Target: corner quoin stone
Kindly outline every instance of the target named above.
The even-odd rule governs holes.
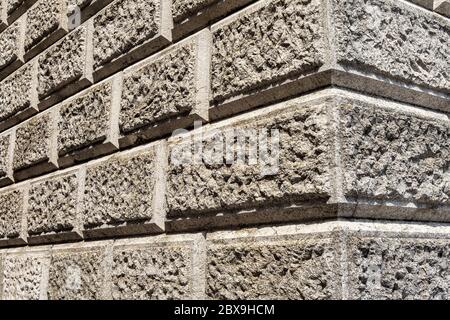
[[[89,238],[128,234],[159,233],[164,230],[165,204],[165,173],[167,160],[165,142],[159,142],[138,149],[104,158],[87,165],[86,170],[85,189],[82,201],[83,207],[83,214],[84,236]]]
[[[93,18],[94,33],[93,37],[94,47],[94,77],[97,81],[140,59],[144,58],[162,47],[170,44],[171,40],[172,19],[171,14],[171,1],[157,0],[116,0],[104,9]],[[123,22],[125,18],[127,21],[125,29]]]
[[[128,69],[124,73],[124,79],[120,110],[119,123],[121,134],[120,143],[121,147],[127,146],[141,140],[147,140],[170,133],[174,130],[192,125],[196,121],[208,121],[210,77],[210,48],[211,36],[209,31],[205,30],[171,47]]]

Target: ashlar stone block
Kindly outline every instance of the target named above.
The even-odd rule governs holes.
[[[13,158],[13,154],[15,139],[15,131],[10,131],[0,134],[0,187],[10,184],[14,182],[12,164]]]
[[[106,268],[105,247],[97,246],[81,246],[69,246],[59,247],[53,250],[51,258],[49,270],[48,295],[48,300],[96,300],[105,299],[105,272]]]
[[[77,240],[81,238],[81,228],[79,199],[83,190],[82,178],[83,180],[83,173],[78,170],[73,170],[68,172],[63,172],[41,178],[31,183],[29,194],[27,219],[28,223],[28,243],[34,243],[57,242],[69,240]]]
[[[74,30],[58,42],[38,56],[38,61],[39,65],[38,80],[39,110],[45,109],[66,97],[70,96],[92,84],[92,23],[88,22]]]
[[[93,18],[94,30],[93,40],[94,42],[94,78],[97,80],[105,77],[128,65],[145,57],[167,45],[171,42],[172,17],[171,16],[171,2],[160,0],[116,0],[99,13]]]
[[[20,186],[16,186],[5,188],[0,191],[0,247],[16,245],[22,245],[26,243],[26,229],[27,227],[26,222],[27,200],[27,188],[24,184]]]
[[[209,97],[210,48],[211,36],[209,31],[205,30],[151,57],[128,69],[124,73],[124,80],[121,101],[119,122],[121,134],[120,143],[122,147],[130,145],[142,140],[147,140],[170,133],[176,129],[190,126],[196,121],[208,121]]]
[[[39,0],[29,9],[27,13],[25,43],[25,59],[30,59],[64,36],[68,31],[68,23],[67,12],[68,8],[67,4],[67,0],[55,0],[51,1],[45,0]]]
[[[59,107],[58,118],[58,153],[59,157],[58,162],[60,167],[65,167],[84,160],[109,153],[118,149],[119,128],[118,123],[122,79],[120,74],[113,79],[103,82],[80,93],[64,103]]]
[[[0,33],[0,81],[6,77],[21,66],[24,62],[24,49],[25,27],[25,18],[22,18],[10,25],[7,29]]]
[[[165,202],[165,170],[167,161],[164,142],[159,142],[150,145],[101,159],[87,165],[83,203],[83,221],[85,237],[101,237],[125,234],[138,234],[160,232],[164,229]]]
[[[14,175],[15,180],[21,180],[51,171],[57,168],[56,142],[56,116],[55,111],[51,111],[36,116],[18,126],[16,130],[16,135],[13,161]]]

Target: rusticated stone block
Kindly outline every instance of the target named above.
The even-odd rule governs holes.
[[[434,5],[434,11],[435,11],[447,17],[450,17],[450,1],[448,0],[435,0]]]
[[[445,300],[449,299],[450,288],[448,279],[450,278],[449,262],[450,258],[449,239],[439,239],[393,236],[385,235],[373,236],[355,235],[349,238],[347,256],[349,275],[349,299],[394,299],[398,300],[421,299],[429,300],[434,299]]]
[[[0,88],[0,130],[4,130],[10,127],[33,114],[37,112],[37,104],[38,100],[37,95],[37,66],[35,63],[31,63],[24,66],[20,69],[4,80],[2,82]]]
[[[169,48],[125,71],[119,120],[121,133],[125,136],[120,139],[121,146],[132,144],[137,140],[153,138],[158,135],[163,135],[171,132],[175,129],[192,125],[197,120],[207,120],[209,104],[209,65],[210,35],[209,31],[204,31],[189,39]]]
[[[23,54],[24,54],[25,21],[23,18],[22,18],[17,21],[8,27],[7,29],[0,33],[0,80],[4,78],[23,64],[24,60]]]
[[[39,0],[27,13],[27,18],[26,25],[27,30],[25,38],[25,56],[27,60],[31,58],[65,35],[68,30],[67,7],[67,0],[55,0],[51,1],[45,0]]]
[[[2,189],[0,193],[0,246],[15,245],[20,245],[25,243],[26,239],[26,191],[23,185],[20,187],[11,187],[6,189]]]
[[[62,99],[84,88],[92,83],[92,25],[88,23],[73,31],[61,40],[39,56],[38,90],[39,98],[44,101],[39,102],[39,109],[44,109]]]
[[[166,159],[164,143],[157,143],[146,147],[104,158],[88,165],[86,171],[85,187],[83,203],[83,213],[84,233],[86,237],[98,237],[121,234],[133,234],[155,232],[159,232],[163,229],[164,203],[164,174]]]
[[[4,15],[7,20],[7,21],[10,25],[12,23],[25,13],[36,1],[37,0],[3,0],[4,2]]]
[[[68,101],[63,103],[59,108],[58,131],[58,145],[59,163],[60,167],[68,166],[75,162],[85,160],[100,155],[108,153],[118,148],[118,115],[119,111],[121,78],[117,76],[113,81],[109,80],[86,90]]]
[[[102,9],[114,0],[68,0],[68,6],[69,10],[68,11],[69,18],[75,19],[72,21],[69,20],[69,26],[77,27],[76,23],[83,22],[94,15]],[[82,15],[80,17],[76,17],[77,13]],[[74,11],[78,9],[78,12]],[[76,20],[80,18],[80,20]]]
[[[116,300],[147,300],[188,299],[201,297],[200,291],[205,291],[199,284],[202,280],[204,264],[203,250],[197,248],[203,236],[191,235],[169,236],[151,238],[139,241],[127,240],[122,243],[116,244],[113,249],[113,254],[111,284],[112,298]]]
[[[57,249],[52,252],[49,271],[48,296],[49,300],[98,300],[104,298],[105,274],[105,249],[101,247],[86,248],[74,247],[64,249]]]
[[[19,254],[8,254],[4,256],[3,277],[3,300],[31,300],[46,299],[46,294],[44,289],[44,285],[45,280],[44,276],[48,261],[44,254],[40,253],[32,254],[33,253]]]
[[[111,74],[129,64],[151,54],[165,45],[169,44],[171,40],[171,1],[155,0],[116,0],[93,18],[94,30],[94,75],[96,79],[103,78]]]
[[[450,26],[449,22],[423,10],[419,10],[411,5],[403,2],[388,0],[333,0],[333,7],[334,26],[337,39],[336,44],[338,63],[359,70],[396,79],[410,83],[440,90],[450,94],[450,63],[448,58],[450,54]]]
[[[365,199],[392,201],[412,202],[418,204],[450,204],[450,177],[448,171],[450,163],[450,123],[440,118],[426,117],[392,108],[384,108],[382,104],[365,103],[361,101],[340,101],[340,119],[341,154],[344,176],[344,192],[347,197],[357,201]]]
[[[255,90],[264,88],[276,83],[304,75],[316,70],[323,65],[325,60],[324,45],[324,7],[320,0],[305,1],[301,0],[266,0],[260,2],[212,27],[213,36],[212,61],[212,98],[217,103],[244,94],[248,94]]]
[[[218,0],[173,0],[173,13],[174,21],[178,22],[183,20],[193,15],[198,14],[198,12],[220,1]]]
[[[13,152],[14,145],[15,133],[10,131],[11,132],[4,133],[0,135],[0,187],[11,183],[14,181],[12,168]]]
[[[207,214],[223,212],[224,208],[228,211],[248,211],[257,207],[286,206],[307,202],[326,203],[331,195],[331,180],[330,163],[332,159],[332,141],[326,104],[321,101],[304,105],[296,99],[287,103],[283,103],[268,109],[257,112],[196,132],[183,138],[171,138],[170,146],[167,199],[170,217],[185,217],[191,215],[207,216]],[[264,217],[255,214],[253,218]]]
[[[16,137],[13,161],[14,175],[15,179],[22,180],[31,176],[35,176],[52,170],[57,168],[56,149],[56,132],[55,117],[54,113],[47,113],[37,116],[20,125],[16,130]]]
[[[53,242],[65,240],[79,239],[81,237],[78,201],[79,196],[82,191],[82,187],[79,182],[80,174],[77,170],[66,173],[59,173],[53,176],[47,176],[32,183],[30,187],[28,203],[28,212],[27,216],[29,241],[31,243]]]
[[[308,300],[337,299],[341,297],[341,274],[340,257],[336,237],[327,233],[322,235],[305,234],[301,235],[286,235],[280,234],[270,237],[258,236],[253,238],[251,233],[248,237],[233,238],[230,234],[224,240],[216,237],[208,242],[207,253],[207,280],[206,292],[209,297],[215,299],[283,299]]]

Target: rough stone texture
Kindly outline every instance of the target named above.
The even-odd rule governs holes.
[[[35,183],[30,187],[28,217],[28,231],[29,235],[37,235],[70,231],[77,227],[77,201],[78,183],[76,173],[71,173],[66,175],[49,178]]]
[[[37,300],[41,298],[41,284],[44,265],[43,258],[24,255],[22,256],[10,256],[6,255],[4,259],[3,290],[3,299],[8,300]]]
[[[75,30],[39,57],[38,90],[39,97],[43,98],[66,85],[84,76],[85,65],[86,61],[86,43],[87,31],[85,26],[81,26]]]
[[[195,14],[201,10],[207,7],[220,1],[221,0],[173,0],[173,10],[172,8],[174,20],[178,22]]]
[[[340,63],[415,84],[422,85],[450,92],[450,63],[448,58],[450,54],[450,24],[446,21],[439,19],[432,15],[414,8],[401,2],[389,0],[334,0],[334,18],[337,37],[337,58]]]
[[[83,300],[102,299],[101,292],[104,279],[103,261],[104,257],[102,250],[98,249],[86,250],[78,252],[71,250],[55,253],[52,256],[50,266],[49,275],[48,298],[51,300]]]
[[[147,41],[155,37],[159,33],[160,7],[160,0],[117,0],[94,18],[94,71]],[[124,20],[129,27],[124,28]]]
[[[89,90],[78,97],[62,105],[59,114],[58,151],[60,155],[100,142],[106,139],[109,126],[111,108],[112,92],[112,87],[111,82],[106,82]]]
[[[0,239],[17,238],[21,236],[22,230],[22,219],[24,212],[24,198],[23,191],[17,189],[0,193]]]
[[[47,114],[34,118],[18,127],[16,133],[16,139],[13,164],[14,170],[22,169],[48,160],[49,159],[51,139],[52,132],[51,125],[51,119],[50,114]]]
[[[155,185],[155,151],[151,149],[143,153],[130,155],[120,155],[109,158],[105,161],[100,162],[87,167],[84,197],[83,206],[84,204],[84,225],[88,229],[109,225],[118,225],[125,222],[150,221],[153,215],[153,196]]]
[[[11,138],[10,134],[0,135],[0,179],[8,174],[8,162],[10,146]]]
[[[0,70],[6,67],[13,62],[19,58],[20,54],[20,49],[19,47],[20,43],[19,39],[20,35],[20,21],[17,21],[6,29],[6,30],[0,33]]]
[[[191,291],[192,282],[191,277],[191,251],[188,247],[178,246],[150,246],[147,248],[135,249],[131,248],[115,249],[113,259],[112,284],[112,297],[117,300],[122,299],[137,299],[141,300],[156,299],[160,300],[175,299],[188,299]]]
[[[191,41],[172,52],[166,54],[138,70],[131,72],[124,80],[121,104],[120,119],[120,126],[121,132],[126,133],[143,126],[150,125],[178,116],[189,113],[195,105],[196,91],[195,77],[196,59],[196,46],[195,42]]]
[[[273,0],[264,2],[263,6],[255,12],[249,12],[228,24],[213,29],[212,80],[212,90],[213,98],[217,101],[223,100],[281,80],[285,80],[293,76],[307,73],[318,68],[324,63],[323,50],[323,32],[322,3],[318,0]]]
[[[421,118],[411,114],[384,109],[380,106],[363,104],[349,101],[347,106],[344,101],[340,109],[341,122],[342,156],[346,194],[348,197],[393,200],[404,200],[420,203],[450,203],[450,177],[449,173],[450,159],[450,123],[431,119]]]
[[[209,157],[209,152],[221,147],[226,136],[219,131],[204,135],[203,144],[204,155],[199,164],[192,161],[177,161],[186,151],[195,154],[194,148],[197,143],[185,142],[172,146],[170,157],[167,200],[170,215],[185,215],[191,213],[203,213],[227,210],[241,209],[278,204],[286,205],[300,201],[326,200],[329,196],[329,164],[331,160],[330,147],[330,133],[327,129],[329,121],[325,106],[300,106],[295,102],[290,102],[283,111],[278,110],[256,117],[250,117],[244,121],[234,123],[224,130],[236,129],[234,136],[240,136],[240,130],[253,129],[279,130],[279,171],[265,175],[261,162],[255,165],[248,162],[236,161],[229,165],[223,161],[223,153],[219,153],[219,161]],[[238,148],[235,140],[232,144],[233,148]],[[246,143],[247,148],[251,145]]]
[[[321,239],[304,237],[299,239],[280,239],[269,241],[251,241],[222,245],[210,245],[207,252],[207,296],[216,299],[304,299],[312,300],[337,298],[340,284],[340,277],[338,261],[339,257],[336,248],[336,243],[331,239]]]
[[[0,89],[0,122],[24,110],[30,106],[32,102],[32,78],[33,65],[27,65],[17,71],[9,77],[1,82]]]
[[[7,13],[10,14],[15,10],[17,9],[27,1],[28,0],[7,0]]]
[[[66,13],[62,10],[66,7],[62,5],[62,1],[58,0],[49,1],[47,0],[39,0],[37,4],[30,9],[27,14],[27,30],[25,38],[25,50],[27,51],[43,40],[49,35],[60,27],[61,15]]]
[[[399,299],[403,300],[412,299],[450,299],[450,276],[449,263],[450,259],[449,240],[412,238],[370,237],[355,236],[350,239],[348,251],[350,299]]]

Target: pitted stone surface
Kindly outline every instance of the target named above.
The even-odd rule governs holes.
[[[91,145],[98,142],[105,140],[109,124],[111,107],[112,83],[108,82],[93,88],[84,94],[69,102],[62,105],[60,111],[58,142],[58,152],[62,154]]]
[[[160,0],[117,0],[94,18],[94,69],[96,70],[108,63],[156,36],[159,32],[160,12]],[[128,25],[125,29],[124,24]]]
[[[175,21],[180,21],[191,16],[196,14],[199,11],[211,5],[220,1],[221,0],[173,0],[173,16]]]
[[[191,292],[192,282],[191,251],[189,248],[180,246],[157,246],[144,249],[115,249],[113,260],[112,283],[112,291],[113,299],[117,300],[124,299],[137,299],[141,300],[156,299],[160,300],[175,299],[188,299]]]
[[[16,22],[7,28],[7,29],[0,33],[0,70],[6,67],[17,59],[19,55],[19,48],[20,26],[20,22],[16,20]]]
[[[85,300],[102,299],[101,292],[104,280],[103,261],[103,254],[102,250],[89,250],[78,252],[71,250],[66,250],[68,251],[55,253],[52,256],[50,266],[49,275],[48,298],[51,300]]]
[[[153,215],[153,196],[155,184],[155,151],[152,149],[143,153],[129,156],[125,155],[116,156],[87,168],[84,198],[84,224],[87,229],[109,225],[114,225],[126,222],[141,221],[150,221]]]
[[[207,252],[207,296],[216,299],[291,299],[312,300],[338,298],[340,282],[339,259],[335,242],[331,239],[305,238],[299,239],[279,239],[265,242],[252,241],[222,245],[211,245]]]
[[[7,0],[7,13],[10,14],[15,10],[19,8],[20,6],[24,4],[26,0]]]
[[[325,106],[300,106],[292,101],[284,111],[275,111],[260,117],[250,117],[244,121],[235,123],[229,128],[222,128],[211,135],[205,134],[203,141],[204,156],[198,161],[178,161],[177,159],[185,153],[196,154],[196,143],[181,143],[171,147],[168,183],[168,203],[170,215],[186,215],[192,213],[200,213],[249,208],[279,204],[287,205],[292,202],[329,199],[330,181],[329,165],[331,160],[330,149],[330,133],[327,129],[329,121]],[[208,156],[216,150],[221,150],[224,140],[227,141],[223,133],[234,129],[231,134],[238,137],[244,135],[261,137],[262,131],[248,134],[243,130],[263,130],[279,132],[279,151],[278,155],[279,165],[266,162],[263,155],[257,165],[235,160],[231,165],[225,163],[224,152],[218,152],[218,159]],[[235,140],[231,145],[233,149],[239,148]],[[277,145],[271,143],[269,138],[268,150]],[[246,148],[256,147],[247,143]]]
[[[22,222],[24,203],[23,191],[18,189],[0,193],[0,239],[7,238],[17,238],[21,235],[22,227]]]
[[[343,164],[346,195],[355,198],[369,198],[393,200],[404,200],[420,203],[450,203],[450,123],[436,120],[420,118],[410,114],[388,110],[376,105],[366,105],[351,101],[340,108],[341,119],[342,159]]]
[[[77,199],[78,183],[76,174],[72,173],[64,176],[51,178],[33,184],[30,189],[28,215],[28,233],[31,235],[37,235],[62,232],[71,231],[77,226]]]
[[[61,0],[56,0],[51,1],[45,0],[39,0],[37,4],[30,9],[27,14],[27,30],[25,38],[25,51],[29,50],[43,40],[60,26],[61,17],[64,7]]]
[[[45,114],[45,115],[34,118],[18,127],[16,133],[16,139],[13,164],[14,170],[18,170],[40,163],[49,159],[52,129],[51,131],[51,119],[49,114]]]
[[[42,258],[29,256],[23,255],[25,256],[5,256],[4,260],[3,289],[3,299],[8,300],[38,300],[41,296],[41,283],[43,274],[44,262]]]
[[[195,105],[196,89],[195,79],[196,57],[196,44],[191,42],[185,45],[173,52],[169,53],[132,74],[124,80],[123,90],[121,103],[120,124],[121,131],[125,133],[146,125],[150,125],[166,119],[189,113]]]
[[[86,28],[81,26],[68,35],[60,42],[55,45],[39,57],[38,90],[39,97],[43,98],[66,85],[80,78],[84,75],[84,71],[86,60]]]
[[[10,143],[11,139],[10,138],[10,134],[5,134],[0,136],[0,178],[1,178],[7,175],[8,171],[8,162]]]
[[[32,95],[31,91],[32,87],[32,66],[29,65],[17,71],[5,80],[3,80],[0,86],[0,120],[4,120],[24,110],[31,105],[32,99]]]
[[[218,101],[265,86],[280,80],[285,80],[292,76],[306,73],[316,69],[323,64],[323,20],[322,5],[319,0],[272,0],[255,12],[244,15],[231,23],[221,27],[213,32],[212,79],[212,88],[213,98]]]
[[[397,1],[387,0],[334,0],[334,16],[338,48],[337,57],[339,62],[380,74],[389,76],[415,84],[428,86],[450,92],[450,62],[448,58],[450,54],[450,24],[442,19],[438,19],[433,15],[421,10],[415,10],[410,6]]]
[[[349,286],[351,299],[400,299],[404,300],[413,299],[449,299],[450,293],[450,275],[449,264],[450,258],[449,239],[441,239],[402,238],[382,237],[363,237],[355,236],[350,239],[348,251],[349,273]]]

